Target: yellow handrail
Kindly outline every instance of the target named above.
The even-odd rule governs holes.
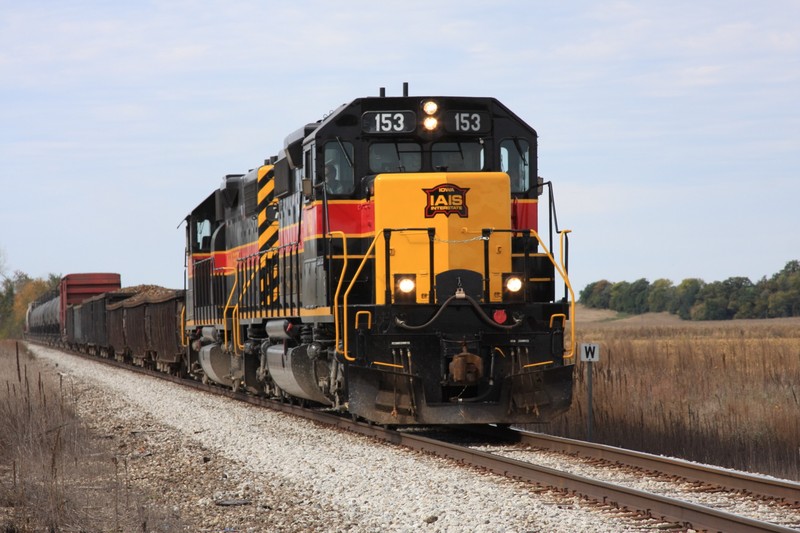
[[[563,230],[559,232],[560,234],[560,261],[564,280],[570,294],[570,333],[571,337],[570,350],[569,354],[564,356],[566,358],[570,358],[574,357],[576,344],[575,331],[576,324],[575,309],[576,300],[573,288],[569,279],[564,260],[565,244],[566,235],[572,231],[570,230]]]
[[[347,242],[346,234],[342,231],[330,231],[327,235],[332,236],[335,234],[341,236],[343,244],[343,265],[341,274],[337,286],[334,297],[333,305],[334,311],[335,346],[335,351],[339,354],[339,336],[340,326],[338,312],[338,300],[346,272],[348,263]],[[356,359],[347,359],[347,356],[345,355],[346,360],[354,361]]]
[[[183,347],[188,346],[188,339],[186,335],[186,307],[185,302],[183,302],[180,316],[181,332],[181,343]]]
[[[385,232],[382,228],[375,236],[373,240],[365,254],[348,287],[344,294],[343,301],[343,320],[344,324],[343,331],[343,350],[340,352],[338,349],[338,328],[337,331],[337,353],[343,353],[345,360],[352,362],[356,360],[356,358],[349,356],[347,348],[348,342],[348,330],[347,326],[348,322],[348,300],[349,294],[352,289],[366,262],[372,252],[379,237]],[[338,296],[338,288],[337,293]]]
[[[367,329],[370,330],[372,329],[372,313],[369,311],[365,310],[361,310],[361,311],[356,312],[355,319],[355,326],[358,326],[359,320],[359,316],[362,315],[367,315]]]
[[[239,317],[239,307],[245,295],[251,286],[257,272],[257,269],[253,269],[248,280],[243,286],[242,292],[239,296],[237,303],[234,309],[234,313],[235,319],[234,323],[238,323]],[[241,341],[240,327],[237,327],[234,331],[234,343],[239,350],[244,350],[244,345]],[[259,267],[261,261],[259,257]],[[238,281],[238,274],[237,279]]]
[[[570,296],[570,311],[571,321],[570,319],[571,332],[570,349],[564,358],[569,358],[574,357],[576,340],[575,337],[575,300],[574,291],[567,275],[563,257],[564,251],[564,239],[566,234],[571,232],[571,230],[564,230],[560,231],[560,266],[557,262],[537,232],[531,229],[531,232],[537,240],[556,270],[564,281],[568,289]]]
[[[234,293],[238,284],[238,276],[234,276],[234,282],[227,300],[225,307],[223,311],[223,321],[225,322],[227,318],[227,314],[229,309],[231,308],[230,304]],[[227,349],[228,343],[228,328],[224,326],[224,345]],[[231,328],[235,331],[238,327],[232,314],[231,321]],[[225,267],[225,269],[232,269],[232,267]]]

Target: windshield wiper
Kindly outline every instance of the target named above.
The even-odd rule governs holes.
[[[350,168],[353,168],[353,161],[352,161],[339,136],[336,136],[336,140],[341,150],[344,155],[347,162]]]

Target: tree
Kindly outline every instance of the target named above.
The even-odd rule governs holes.
[[[692,320],[723,320],[729,318],[727,314],[728,310],[728,299],[723,286],[722,282],[712,282],[701,287],[696,295],[695,303],[690,309],[690,316]]]
[[[588,284],[580,293],[580,302],[588,307],[603,309],[608,309],[610,303],[612,283],[606,280],[601,280]]]
[[[3,277],[2,284],[2,288],[0,291],[0,338],[4,338],[8,336],[8,333],[11,328],[15,294],[13,281],[7,277]]]
[[[727,296],[728,304],[728,317],[733,319],[746,318],[756,318],[756,311],[757,289],[755,284],[747,277],[730,277],[722,283]]]
[[[28,304],[47,292],[56,288],[61,278],[60,275],[50,274],[47,280],[40,278],[33,279],[25,273],[16,270],[11,278],[4,278],[2,291],[0,293],[0,338],[17,338],[22,335]]]
[[[691,308],[695,305],[698,293],[705,284],[701,279],[693,278],[686,278],[675,288],[675,296],[671,304],[669,311],[683,319],[691,319]]]
[[[647,303],[647,296],[649,288],[649,282],[643,278],[632,283],[626,282],[619,282],[614,284],[611,288],[611,295],[609,304],[609,308],[621,312],[633,314],[638,314],[647,312],[648,308]]]
[[[675,296],[676,289],[670,279],[656,279],[651,285],[647,297],[647,303],[648,307],[651,312],[661,312],[668,311]]]
[[[613,284],[610,290],[609,307],[610,309],[621,312],[625,312],[624,310],[627,306],[628,293],[630,285],[630,283],[626,281],[621,281]]]

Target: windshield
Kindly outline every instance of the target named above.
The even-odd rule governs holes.
[[[374,173],[389,172],[415,172],[421,170],[421,148],[419,144],[406,142],[384,142],[384,143],[372,143],[369,148],[369,163],[370,171]]]
[[[477,171],[482,170],[484,159],[483,145],[478,142],[443,142],[432,145],[432,165],[435,170],[444,171]]]

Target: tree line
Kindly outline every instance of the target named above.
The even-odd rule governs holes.
[[[707,283],[697,278],[685,279],[676,286],[669,279],[658,279],[651,283],[645,278],[630,282],[613,282],[601,280],[590,283],[579,293],[579,302],[591,308],[607,309],[630,314],[639,314],[649,312],[669,312],[687,320],[721,320],[751,318],[771,318],[800,316],[800,261],[792,260],[779,272],[768,278],[764,277],[756,283],[745,277],[731,277],[726,280]]]

